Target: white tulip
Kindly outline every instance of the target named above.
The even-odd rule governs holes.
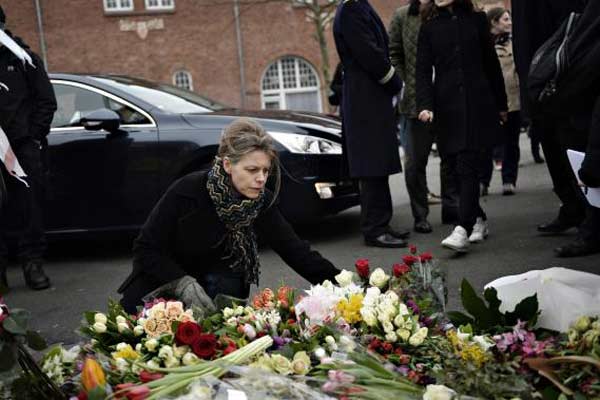
[[[143,326],[137,325],[136,325],[133,330],[133,332],[135,336],[139,336],[143,335],[145,331],[144,330]]]
[[[119,333],[123,333],[129,330],[130,330],[129,325],[126,323],[119,323],[118,322],[117,327]]]
[[[148,351],[153,352],[155,351],[159,344],[159,342],[155,339],[150,339],[145,342],[145,346]]]
[[[135,350],[137,353],[141,353],[142,351],[142,345],[143,344],[140,343],[136,344],[135,349]]]
[[[182,363],[186,366],[194,365],[198,363],[199,362],[199,358],[193,353],[191,352],[189,352],[185,354],[182,359]]]
[[[387,341],[393,343],[397,341],[398,339],[398,338],[395,332],[391,331],[393,332],[390,332],[386,333],[385,337]]]
[[[107,318],[105,314],[101,313],[96,313],[94,316],[94,320],[96,323],[100,323],[105,325],[107,322]]]
[[[120,315],[116,317],[116,320],[117,324],[122,323],[127,323],[127,319],[124,317]]]
[[[151,369],[155,369],[160,368],[160,364],[153,359],[151,360],[150,360],[145,364]]]
[[[93,330],[98,333],[102,333],[106,332],[107,328],[105,324],[100,322],[97,322],[93,324]]]
[[[167,368],[172,368],[181,366],[180,365],[180,360],[175,357],[170,357],[165,360],[164,363]]]
[[[121,351],[122,350],[128,346],[128,344],[124,342],[122,342],[116,345],[116,349],[117,351]]]

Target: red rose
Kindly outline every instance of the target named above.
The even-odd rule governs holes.
[[[413,244],[409,245],[409,250],[411,254],[416,254],[417,250],[417,249],[416,245],[411,245]]]
[[[404,264],[394,264],[392,269],[393,271],[393,275],[398,278],[407,273],[410,271],[410,267],[408,265]]]
[[[419,260],[419,258],[415,256],[411,255],[406,255],[401,258],[406,265],[411,266],[417,261]]]
[[[420,258],[421,262],[424,262],[432,260],[433,258],[432,254],[430,253],[431,252],[421,253]]]
[[[189,321],[187,322],[183,322],[179,324],[175,336],[176,341],[178,345],[191,345],[198,340],[202,332],[201,328],[198,324],[194,322]]]
[[[355,265],[358,275],[362,278],[368,278],[370,272],[369,267],[369,263],[368,259],[360,259],[356,261]]]
[[[192,350],[194,354],[201,358],[205,359],[209,359],[213,357],[216,353],[217,341],[217,337],[213,334],[200,334],[197,341],[192,344]]]
[[[393,349],[393,348],[392,344],[388,342],[384,342],[382,345],[383,350],[387,353],[390,353]]]
[[[141,382],[145,383],[159,379],[163,377],[164,375],[160,373],[154,373],[147,371],[143,370],[139,375]]]

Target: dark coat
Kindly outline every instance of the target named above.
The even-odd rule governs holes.
[[[393,98],[401,89],[401,81],[394,72],[384,84],[380,83],[393,70],[389,59],[388,38],[385,26],[367,0],[346,0],[338,5],[334,22],[333,30],[336,47],[344,69],[342,104],[343,131],[348,152],[349,169],[351,177],[378,177],[390,175],[401,171],[398,147],[396,121]]]
[[[32,58],[36,69],[29,64],[25,64],[4,46],[0,47],[0,81],[6,88],[0,86],[0,125],[5,132],[12,146],[28,137],[39,141],[43,140],[49,133],[50,125],[57,107],[54,92],[42,62],[38,56],[30,50],[20,39],[12,37]]]
[[[229,267],[230,263],[223,239],[226,233],[226,228],[219,218],[206,187],[207,172],[196,172],[183,177],[172,185],[159,201],[149,216],[134,244],[133,271],[119,289],[119,293],[124,293],[125,304],[139,304],[141,297],[156,288],[186,275],[196,278],[201,284],[205,282],[204,276],[208,274],[227,276],[236,274]],[[299,239],[292,228],[282,216],[276,206],[271,206],[260,213],[254,224],[258,237],[271,246],[288,265],[313,284],[319,283],[326,279],[332,279],[339,271],[317,252],[310,249],[308,243]],[[239,295],[239,293],[229,293],[224,289],[224,294]],[[242,274],[238,274],[239,280],[243,279]]]
[[[439,14],[423,24],[419,36],[417,60],[417,111],[429,110],[434,112],[434,126],[438,139],[438,146],[442,153],[451,154],[466,150],[474,150],[488,148],[502,142],[502,130],[500,124],[499,111],[507,111],[507,101],[501,67],[493,43],[485,14],[478,12],[468,13],[459,9],[453,14],[443,8]],[[435,67],[435,82],[432,80]]]
[[[527,79],[531,62],[535,53],[543,43],[551,37],[571,12],[582,12],[584,0],[512,0],[511,4],[513,25],[513,46],[515,63],[520,82],[522,105],[522,111],[527,117],[530,108],[527,91]]]

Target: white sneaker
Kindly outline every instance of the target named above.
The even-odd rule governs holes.
[[[469,242],[474,243],[481,242],[488,237],[489,231],[487,222],[480,217],[478,217],[474,226],[471,234],[469,237]]]
[[[441,242],[442,246],[452,249],[458,252],[468,252],[469,242],[466,230],[460,226],[456,226],[451,234]]]

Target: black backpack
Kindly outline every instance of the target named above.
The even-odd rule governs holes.
[[[569,64],[568,49],[572,33],[581,15],[573,12],[569,17],[560,27],[536,52],[531,63],[527,83],[529,96],[534,106],[539,106],[545,104],[556,92],[557,82],[560,77],[567,69]]]

